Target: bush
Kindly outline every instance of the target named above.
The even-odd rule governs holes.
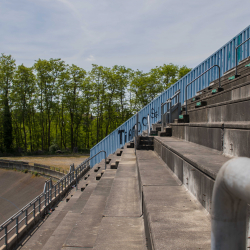
[[[49,147],[49,152],[54,153],[58,150],[60,149],[58,145],[56,144],[54,144]]]
[[[28,173],[28,169],[25,169],[21,171],[24,173]]]
[[[35,171],[34,173],[33,171],[33,175],[37,177],[39,176],[39,173]]]

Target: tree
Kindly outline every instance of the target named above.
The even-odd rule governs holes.
[[[180,79],[192,70],[192,68],[187,68],[187,66],[183,65],[185,66],[183,66],[179,68],[178,77],[178,81]]]
[[[0,93],[1,97],[2,115],[3,141],[4,149],[8,152],[12,150],[13,137],[12,134],[12,120],[9,102],[9,96],[11,89],[13,80],[14,72],[16,67],[15,60],[10,56],[12,55],[7,56],[3,54],[1,54],[0,59]]]
[[[86,73],[86,71],[80,68],[73,64],[72,66],[68,67],[67,71],[63,73],[60,80],[61,88],[63,94],[62,99],[63,104],[69,113],[70,117],[70,138],[71,150],[73,150],[73,148],[77,146],[78,140],[77,134],[78,134],[80,126],[81,121],[83,116],[82,116],[84,112],[84,108],[83,101],[81,97],[83,85],[83,83]]]
[[[27,134],[26,129],[28,126],[31,152],[33,147],[32,142],[32,120],[31,116],[32,116],[34,110],[35,100],[35,94],[36,90],[35,85],[35,76],[33,73],[33,68],[25,67],[23,64],[18,66],[17,70],[15,73],[15,78],[13,82],[13,90],[11,94],[11,98],[13,107],[13,111],[15,115],[20,123],[20,128],[22,127],[24,139],[24,147],[27,152]]]

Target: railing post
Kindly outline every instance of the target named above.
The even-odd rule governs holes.
[[[5,228],[5,242],[6,248],[7,250],[8,236],[8,230],[6,225]]]
[[[106,161],[107,156],[106,155],[106,151],[104,151],[105,155],[105,171],[106,169],[106,164],[107,166]]]
[[[136,119],[135,132],[135,142],[134,143],[135,147],[133,148],[135,148],[135,152],[136,152],[137,146],[138,130],[138,125],[139,115],[137,111],[136,115]]]
[[[187,87],[194,82],[200,77],[206,73],[211,69],[214,67],[218,67],[219,75],[219,88],[221,87],[220,78],[220,69],[219,65],[214,65],[212,66],[207,70],[201,74],[189,83],[186,85],[185,90],[185,97],[186,115],[188,114],[187,111]]]
[[[149,113],[147,117],[148,119],[148,136],[150,136],[150,118]]]
[[[52,179],[50,179],[50,203],[52,200]]]
[[[33,208],[33,218],[35,218],[35,203],[34,201]]]
[[[50,182],[48,181],[47,185],[48,183],[47,188],[47,205],[49,205],[50,200],[49,196],[50,196],[49,192],[49,188]]]
[[[250,40],[250,37],[247,39],[239,45],[235,47],[235,66],[236,64],[235,69],[235,77],[236,77],[240,76],[237,74],[237,66],[238,62],[237,57],[237,51],[239,47],[249,40]]]
[[[172,123],[172,100],[170,100],[169,105],[170,105],[169,116],[169,123]]]
[[[41,210],[41,199],[40,195],[38,201],[39,202],[38,209],[40,214]]]
[[[17,215],[16,222],[16,233],[18,236],[18,217]]]
[[[27,219],[28,215],[28,212],[26,208],[25,213],[25,223],[26,227],[27,225],[28,217]]]
[[[247,218],[247,208],[250,201],[250,159],[245,157],[238,157],[230,160],[223,165],[217,175],[213,189],[212,201],[211,226],[211,249],[214,250],[220,249],[233,250],[246,250],[246,233],[248,221]]]
[[[164,108],[164,104],[161,104],[161,123],[163,129],[163,120]]]
[[[46,205],[47,201],[47,196],[46,198],[47,194],[46,192],[47,188],[47,181],[45,181],[44,189],[45,201],[44,200],[45,204],[45,208],[47,204]]]
[[[75,170],[76,182],[76,190],[78,190],[78,184],[77,173],[77,169]]]

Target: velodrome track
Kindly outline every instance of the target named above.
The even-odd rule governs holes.
[[[0,169],[0,224],[1,224],[23,207],[43,191],[44,184],[46,179],[43,177],[35,177],[28,173],[24,173],[15,171]]]

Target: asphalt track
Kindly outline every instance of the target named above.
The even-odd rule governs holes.
[[[0,169],[0,224],[1,224],[23,207],[39,194],[42,193],[44,185],[45,179],[44,177],[35,177],[28,173],[24,173],[15,171]]]

